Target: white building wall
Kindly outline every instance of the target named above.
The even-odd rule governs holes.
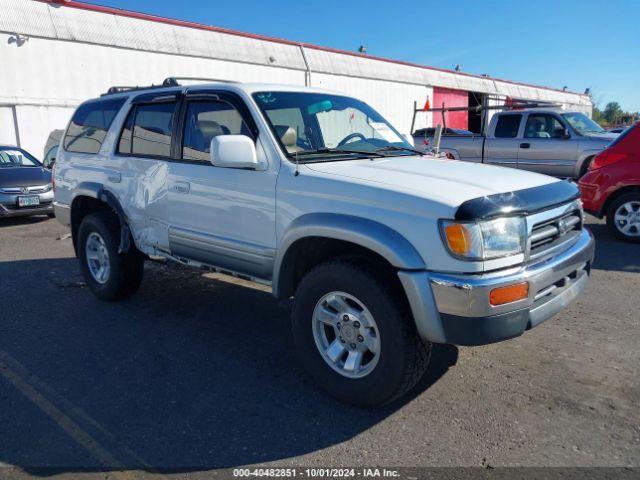
[[[0,0],[0,57],[4,71],[12,74],[0,76],[0,142],[17,143],[11,106],[15,106],[21,145],[41,157],[50,130],[65,128],[74,107],[84,100],[95,97],[115,85],[156,85],[169,76],[202,77],[250,82],[265,82],[315,86],[344,92],[362,99],[378,110],[405,134],[409,134],[415,101],[420,108],[436,86],[532,100],[557,102],[574,109],[591,113],[591,104],[587,96],[385,60],[373,57],[334,51],[283,40],[272,40],[233,32],[170,24],[32,0]],[[432,115],[421,113],[416,116],[416,128],[431,126]]]

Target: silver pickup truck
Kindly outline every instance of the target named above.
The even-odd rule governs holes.
[[[552,109],[529,109],[525,110],[498,112],[492,118],[486,136],[477,135],[445,134],[441,137],[440,151],[446,153],[449,158],[472,162],[493,164],[536,172],[564,178],[579,178],[585,173],[593,157],[609,144],[617,135],[606,132],[599,125],[582,113]],[[413,133],[414,145],[420,149],[429,149],[433,147],[433,139],[428,129],[421,129]]]

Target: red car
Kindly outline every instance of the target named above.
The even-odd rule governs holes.
[[[595,157],[590,166],[588,171],[579,181],[580,188],[585,210],[599,218],[606,216],[608,226],[617,237],[640,244],[640,123],[637,123],[624,132],[602,152]]]

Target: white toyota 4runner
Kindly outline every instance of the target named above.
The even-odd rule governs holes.
[[[595,242],[583,225],[583,212],[575,184],[534,173],[422,156],[381,115],[359,99],[306,87],[229,83],[183,86],[169,78],[163,87],[117,88],[78,107],[67,129],[55,167],[55,210],[57,218],[71,228],[73,243],[89,288],[102,300],[117,300],[134,293],[142,283],[144,259],[161,257],[189,265],[204,267],[271,285],[274,297],[292,301],[293,338],[300,360],[322,387],[338,398],[361,406],[391,402],[415,385],[427,367],[432,342],[477,346],[518,336],[559,312],[582,291],[589,277]]]

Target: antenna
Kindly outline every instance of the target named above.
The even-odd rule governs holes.
[[[295,154],[295,159],[296,169],[294,175],[295,176],[299,176],[299,167],[298,154],[298,150],[296,147]],[[297,141],[299,130],[299,125],[296,125],[296,143]]]

